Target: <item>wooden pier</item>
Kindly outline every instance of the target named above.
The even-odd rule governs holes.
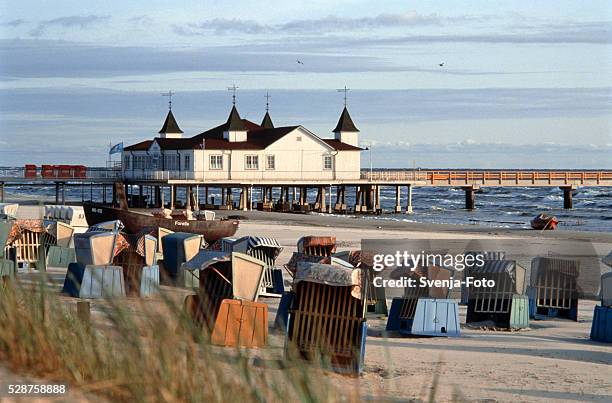
[[[222,180],[190,179],[182,172],[159,172],[154,175],[132,171],[126,176],[120,169],[88,168],[83,177],[44,177],[38,172],[26,174],[24,169],[0,169],[0,202],[4,201],[4,187],[19,186],[55,186],[55,196],[57,205],[65,203],[65,186],[81,186],[83,195],[88,186],[92,197],[94,187],[102,189],[104,201],[108,198],[116,203],[113,182],[123,182],[134,205],[145,207],[170,207],[235,209],[246,210],[256,208],[267,210],[369,213],[381,212],[380,197],[380,187],[394,187],[396,196],[394,212],[412,213],[412,193],[414,187],[447,187],[460,188],[465,191],[465,209],[474,209],[477,190],[483,187],[557,187],[563,192],[565,209],[572,209],[572,190],[581,187],[612,187],[612,171],[608,170],[382,170],[362,170],[359,179],[347,180],[297,180],[285,181],[276,179],[240,180]],[[209,188],[221,189],[221,199],[218,204],[209,202],[208,192]],[[347,206],[346,195],[351,189],[355,194],[354,206]],[[308,193],[314,190],[317,194],[315,204],[308,204]],[[408,197],[406,207],[399,204],[404,187]],[[184,201],[179,203],[177,189],[184,189]],[[170,189],[170,201],[164,200],[164,189]],[[260,200],[254,200],[254,188],[259,190]],[[239,195],[238,200],[233,199],[237,190]],[[331,199],[335,189],[335,200]]]

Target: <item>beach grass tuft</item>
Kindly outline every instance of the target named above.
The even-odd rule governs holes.
[[[182,313],[181,306],[171,298],[162,296],[156,304],[143,300],[129,299],[96,301],[97,308],[89,320],[79,317],[74,301],[61,297],[42,280],[36,285],[24,285],[14,280],[0,291],[0,362],[5,363],[15,373],[68,383],[77,389],[116,401],[184,401],[188,402],[203,401],[310,401],[352,401],[358,398],[337,393],[319,368],[294,362],[283,362],[283,365],[266,364],[266,359],[254,359],[250,353],[236,349],[216,348],[207,343],[207,334],[196,328],[188,317]]]

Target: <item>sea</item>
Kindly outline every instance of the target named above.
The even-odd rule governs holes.
[[[563,210],[563,191],[556,187],[485,187],[475,194],[476,209],[472,211],[465,210],[465,193],[461,188],[431,187],[414,187],[412,200],[413,214],[393,214],[395,203],[395,186],[381,187],[381,203],[384,214],[368,217],[375,220],[390,220],[427,223],[472,225],[501,228],[530,228],[529,220],[541,213],[556,216],[559,220],[558,230],[566,230],[612,232],[612,189],[604,187],[580,187],[573,192],[573,210]],[[55,186],[36,186],[22,185],[5,188],[5,199],[55,200]],[[67,202],[78,202],[86,200],[102,201],[103,193],[100,187],[86,186],[66,187],[65,197]],[[209,188],[209,199],[215,198],[217,205],[220,200],[220,189]],[[347,188],[346,201],[348,206],[354,205],[354,193],[351,188]],[[405,212],[407,202],[406,186],[402,187],[401,204]],[[312,189],[309,193],[309,201],[314,202],[317,193]],[[254,200],[260,199],[261,195],[259,189],[254,188]],[[107,187],[107,200],[110,200],[111,188]],[[236,190],[233,196],[235,201],[240,199]],[[273,194],[275,199],[279,197],[278,188]],[[166,193],[165,200],[169,200],[170,195]],[[332,203],[336,195],[332,192]],[[178,197],[184,197],[179,190]],[[143,192],[146,196],[148,188]],[[200,190],[200,198],[204,197]]]

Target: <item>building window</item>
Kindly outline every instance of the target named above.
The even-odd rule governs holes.
[[[245,164],[245,168],[249,170],[259,170],[258,157],[257,155],[248,155],[244,158],[246,159]]]
[[[333,157],[330,155],[324,155],[323,162],[323,169],[326,170],[331,170],[333,167]]]
[[[130,169],[130,156],[125,156],[125,169],[128,170]]]
[[[223,169],[223,156],[221,155],[210,155],[210,169],[213,170],[218,170]]]
[[[190,156],[186,155],[184,158],[184,170],[186,171],[190,170]]]
[[[133,169],[143,169],[144,171],[145,167],[146,160],[145,156],[140,156],[136,155],[133,159]]]
[[[179,169],[179,164],[178,155],[165,155],[164,158],[164,170],[169,171],[178,171]]]
[[[275,156],[273,155],[267,155],[266,160],[266,169],[269,170],[275,170]]]

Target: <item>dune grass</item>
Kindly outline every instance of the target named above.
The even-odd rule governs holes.
[[[79,319],[73,302],[59,297],[56,292],[48,289],[43,278],[37,286],[25,287],[14,281],[0,290],[0,360],[15,372],[68,383],[82,391],[100,394],[114,401],[184,401],[189,402],[214,401],[337,401],[357,401],[359,396],[348,396],[335,390],[321,371],[310,365],[291,363],[271,369],[254,364],[254,360],[240,350],[213,348],[207,342],[205,333],[195,328],[189,318],[185,317],[179,305],[164,296],[157,304],[131,300],[103,301],[104,308],[92,316],[90,323]]]

